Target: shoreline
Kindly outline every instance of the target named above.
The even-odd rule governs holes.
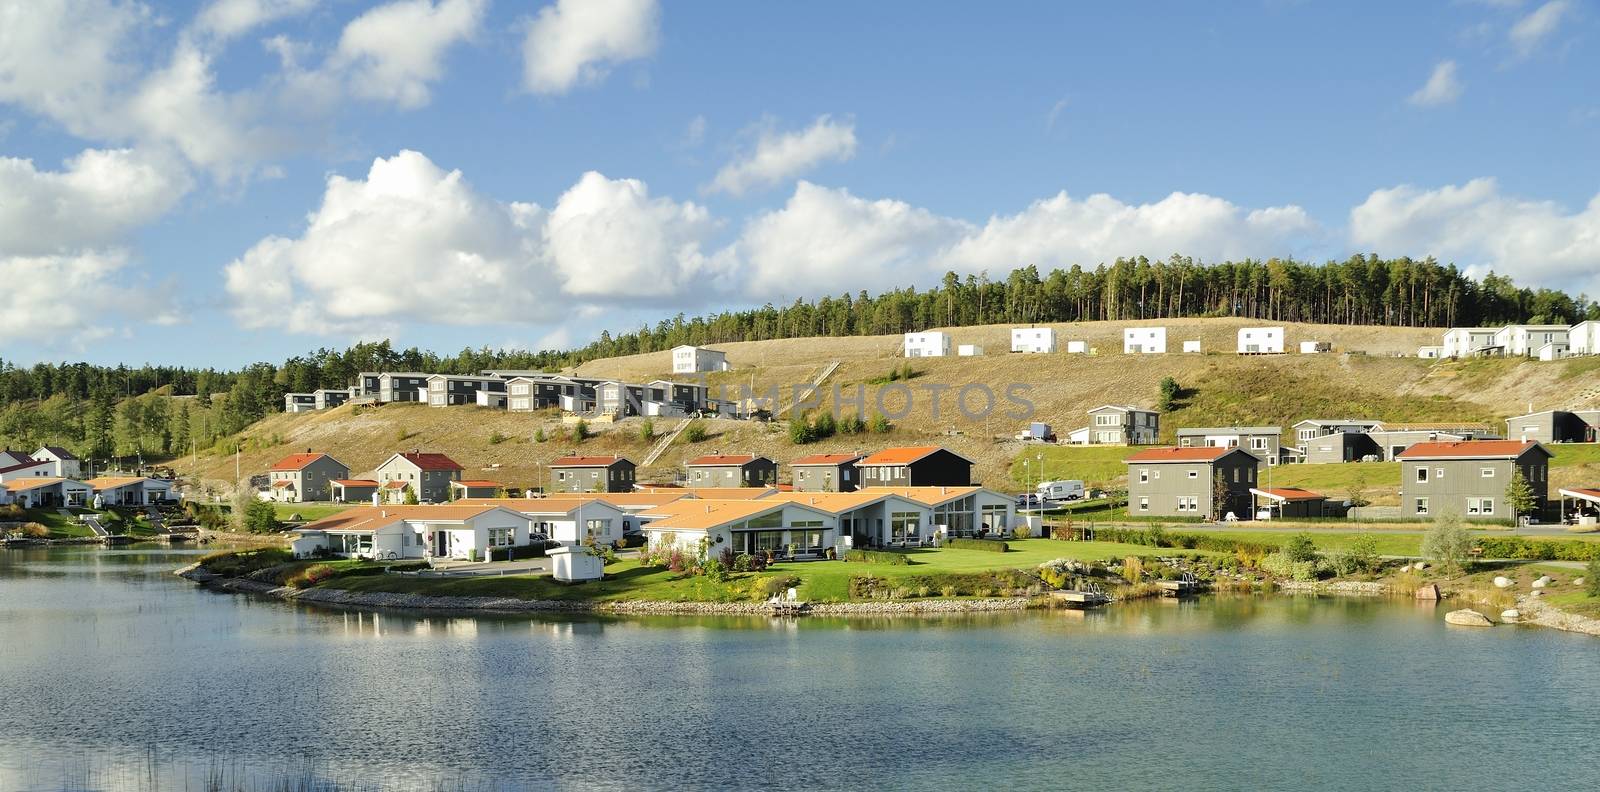
[[[334,588],[296,588],[240,578],[227,578],[210,573],[197,562],[173,573],[208,589],[231,593],[263,595],[284,601],[334,607],[396,609],[429,612],[552,613],[615,615],[726,615],[927,616],[1018,611],[1036,609],[1034,597],[996,597],[977,599],[915,599],[854,602],[808,603],[801,610],[776,608],[764,602],[686,602],[651,600],[614,601],[582,600],[527,600],[510,597],[469,597],[379,592],[355,592]],[[1498,626],[1530,625],[1600,637],[1600,619],[1569,613],[1544,602],[1539,596],[1519,595],[1516,606],[1524,616],[1514,622],[1501,621],[1498,613],[1486,614]],[[1391,584],[1379,581],[1336,581],[1275,582],[1270,592],[1287,595],[1378,597],[1399,597]],[[1481,606],[1462,592],[1445,591],[1446,598]]]

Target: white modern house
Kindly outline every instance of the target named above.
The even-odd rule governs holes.
[[[528,498],[473,499],[458,501],[458,505],[483,506],[496,506],[512,510],[529,519],[529,532],[543,535],[549,539],[567,545],[582,544],[591,537],[596,543],[613,544],[645,522],[631,512],[627,511],[601,498],[556,495],[551,497]]]
[[[1463,358],[1495,353],[1496,337],[1499,331],[1497,328],[1451,328],[1444,333],[1443,338],[1441,357],[1454,358]]]
[[[1570,327],[1564,325],[1507,325],[1496,332],[1495,345],[1501,347],[1504,355],[1525,357],[1534,356],[1547,360],[1564,355],[1565,348],[1568,344]],[[1555,354],[1548,348],[1562,347],[1562,355]]]
[[[1182,349],[1184,353],[1199,353],[1203,350],[1200,339],[1193,339],[1191,340],[1186,340],[1182,342]]]
[[[959,357],[965,357],[982,356],[985,354],[983,346],[978,345],[968,344],[958,345],[957,353]]]
[[[423,558],[483,560],[487,553],[495,549],[527,544],[529,540],[529,518],[501,505],[444,505],[377,506],[348,509],[296,529],[289,546],[296,557],[311,557],[323,552],[338,556],[383,559]]]
[[[1054,353],[1056,349],[1056,338],[1054,329],[1046,327],[1031,327],[1027,328],[1012,328],[1011,333],[1011,353]]]
[[[32,460],[51,464],[54,475],[70,479],[77,479],[82,475],[81,460],[65,448],[57,446],[43,446],[31,455]]]
[[[1241,328],[1237,333],[1237,354],[1282,354],[1284,350],[1285,329],[1281,327],[1253,327]]]
[[[1164,326],[1150,327],[1126,328],[1123,333],[1124,339],[1123,354],[1164,354],[1166,350],[1166,342],[1167,330]]]
[[[724,352],[708,348],[689,345],[681,345],[672,349],[672,374],[727,371],[731,369]]]
[[[1587,320],[1572,326],[1569,330],[1569,355],[1589,355],[1600,354],[1600,321],[1594,320]]]
[[[905,333],[903,341],[903,353],[905,358],[938,357],[950,356],[952,349],[951,337],[946,333],[938,331],[928,331],[917,333]]]
[[[1299,341],[1299,350],[1301,354],[1317,354],[1331,352],[1331,342],[1311,340],[1313,341]]]
[[[1088,351],[1087,342],[1083,340],[1068,340],[1066,351],[1070,354],[1086,354]]]
[[[683,499],[643,514],[650,519],[644,529],[650,547],[676,548],[689,555],[719,555],[726,547],[735,553],[770,554],[776,557],[820,557],[830,549],[840,550],[837,515],[799,503],[780,500]]]

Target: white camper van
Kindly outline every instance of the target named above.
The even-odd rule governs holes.
[[[1085,488],[1083,480],[1060,480],[1040,483],[1037,488],[1037,493],[1041,500],[1050,501],[1072,501],[1084,499],[1085,493]]]

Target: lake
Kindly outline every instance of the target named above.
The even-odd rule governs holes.
[[[335,789],[914,789],[918,790],[1108,788],[1594,788],[1600,779],[1592,748],[1600,729],[1600,641],[1532,627],[1447,628],[1432,607],[1382,600],[1270,596],[1236,596],[1118,605],[1087,614],[1048,612],[927,619],[579,618],[420,615],[329,610],[201,590],[169,573],[192,560],[190,552],[138,547],[0,550],[0,790]]]

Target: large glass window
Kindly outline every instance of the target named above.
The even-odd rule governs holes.
[[[891,541],[898,542],[916,541],[920,539],[919,529],[920,525],[920,514],[916,512],[893,512],[890,516]]]
[[[783,523],[783,517],[781,509],[766,514],[757,516],[750,519],[744,524],[747,529],[755,529],[778,528],[782,527]]]

